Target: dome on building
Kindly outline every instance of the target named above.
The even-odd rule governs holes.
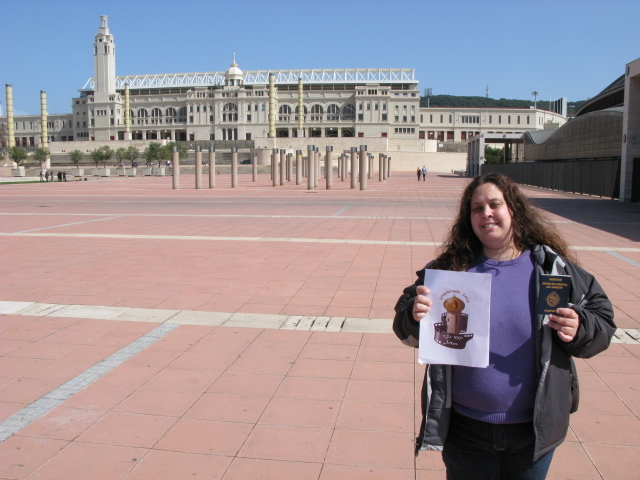
[[[230,64],[230,68],[228,70],[225,75],[225,82],[227,86],[238,86],[242,85],[244,77],[244,73],[242,71],[238,66],[235,60],[235,53],[234,55],[234,61]]]

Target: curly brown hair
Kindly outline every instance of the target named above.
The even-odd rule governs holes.
[[[474,232],[471,223],[471,199],[477,187],[487,183],[492,183],[502,192],[507,205],[512,215],[513,239],[517,250],[525,250],[537,245],[546,245],[552,248],[556,253],[574,260],[573,255],[569,253],[567,244],[555,227],[541,215],[538,209],[532,205],[528,197],[522,193],[516,184],[508,177],[500,173],[491,173],[476,177],[465,189],[462,195],[458,215],[443,245],[439,254],[430,267],[436,269],[463,271],[467,269],[483,251],[482,244]]]

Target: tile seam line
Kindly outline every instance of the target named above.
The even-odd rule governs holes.
[[[208,241],[232,241],[265,242],[310,243],[351,244],[374,245],[421,246],[441,246],[442,242],[397,241],[387,240],[345,239],[319,238],[264,237],[228,237],[204,236],[157,235],[111,234],[67,233],[42,233],[0,232],[0,237],[50,237],[73,238],[98,238],[132,240],[138,239],[155,240],[185,240]],[[569,249],[580,251],[603,251],[640,253],[640,248],[632,247],[590,246],[578,246],[570,245]]]
[[[0,444],[46,414],[74,395],[93,383],[154,343],[181,325],[166,321],[125,346],[44,395],[0,423]]]

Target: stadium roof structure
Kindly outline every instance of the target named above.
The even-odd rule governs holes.
[[[351,84],[373,83],[388,84],[417,84],[418,82],[415,78],[415,70],[407,68],[379,68],[375,69],[319,69],[297,70],[260,70],[244,72],[244,85],[268,85],[270,73],[274,75],[276,84],[296,84],[300,78],[306,84],[324,84],[328,83]],[[226,71],[216,72],[120,76],[116,77],[116,88],[123,89],[127,83],[130,88],[157,88],[174,87],[217,86],[224,85]],[[87,80],[81,91],[92,91],[95,87],[95,82],[93,77]]]
[[[625,77],[623,74],[593,98],[589,100],[576,112],[576,116],[580,116],[589,113],[614,107],[622,107],[624,103]]]

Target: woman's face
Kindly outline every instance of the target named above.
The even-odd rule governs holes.
[[[485,255],[490,258],[499,258],[501,253],[512,253],[515,249],[512,232],[512,213],[508,207],[501,190],[494,183],[485,183],[476,188],[471,198],[471,223],[474,232],[482,244]]]

